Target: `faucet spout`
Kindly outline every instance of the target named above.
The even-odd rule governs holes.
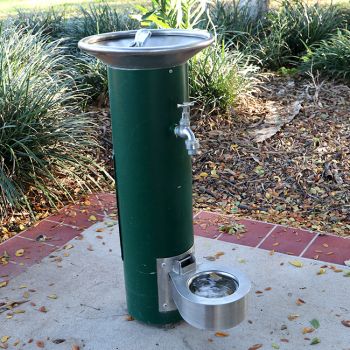
[[[190,106],[194,105],[192,104],[194,103],[187,103],[189,102],[178,105],[179,108],[183,108],[182,116],[181,118],[178,126],[176,126],[174,131],[176,136],[180,137],[185,139],[185,145],[189,156],[197,155],[199,147],[199,143],[190,127]]]
[[[196,155],[198,152],[199,147],[199,143],[189,125],[187,126],[180,126],[182,125],[175,127],[175,134],[180,137],[185,139],[185,144],[187,151],[190,156]]]

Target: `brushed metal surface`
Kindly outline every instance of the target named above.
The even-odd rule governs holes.
[[[142,69],[169,68],[184,64],[186,62],[197,53],[212,43],[214,39],[207,31],[199,30],[163,29],[152,29],[150,37],[146,40],[142,46],[132,46],[134,41],[137,30],[114,32],[95,35],[84,38],[79,41],[78,46],[81,50],[85,51],[99,59],[111,67],[123,69]]]
[[[174,302],[172,295],[169,273],[172,271],[176,262],[190,255],[193,255],[194,251],[194,246],[187,251],[177,256],[170,257],[166,258],[157,258],[157,276],[158,292],[159,312],[166,312],[174,310],[178,310]]]
[[[179,274],[175,272],[170,272],[171,286],[173,298],[179,312],[185,321],[197,328],[202,329],[213,330],[228,329],[237,325],[243,321],[246,314],[248,294],[251,288],[251,284],[248,278],[237,269],[225,266],[218,266],[214,263],[197,265],[196,270],[183,274]],[[195,277],[202,273],[207,273],[212,272],[229,276],[236,282],[238,286],[236,290],[233,294],[227,296],[216,298],[208,298],[196,295],[190,291],[189,285],[193,279]]]

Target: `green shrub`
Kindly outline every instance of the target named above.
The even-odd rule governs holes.
[[[209,47],[192,58],[189,65],[189,71],[190,93],[191,98],[195,100],[199,107],[208,114],[220,112],[226,112],[228,108],[236,102],[238,96],[243,93],[249,91],[256,81],[256,73],[259,69],[250,63],[251,58],[236,50],[229,50],[223,45]]]
[[[0,29],[0,214],[25,206],[30,210],[32,203],[28,200],[28,196],[41,196],[51,205],[55,205],[62,196],[70,197],[71,189],[77,187],[87,188],[98,174],[99,168],[87,154],[98,147],[95,141],[95,126],[88,114],[81,114],[80,106],[83,96],[74,80],[73,62],[63,53],[59,42],[47,42],[41,32],[33,33],[14,26]]]
[[[284,1],[282,4],[281,13],[283,17],[285,17],[289,25],[289,31],[286,40],[288,46],[293,54],[294,55],[298,55],[306,51],[306,47],[327,38],[339,28],[344,25],[344,18],[338,7],[331,5],[325,6],[317,5],[319,4],[308,5],[300,0],[296,0],[292,1]]]
[[[65,34],[65,12],[62,10],[58,10],[54,8],[51,8],[45,11],[25,11],[19,10],[16,16],[10,18],[10,24],[16,26],[25,31],[30,31],[33,33],[39,32],[44,35],[49,37],[53,40],[61,39]]]
[[[136,29],[139,28],[139,24],[137,20],[132,19],[127,11],[121,12],[105,3],[90,4],[88,8],[80,7],[79,8],[75,16],[68,20],[67,25],[67,36],[69,36],[74,45],[81,39],[88,36],[103,33],[117,31]]]
[[[279,8],[270,12],[265,20],[261,21],[258,28],[256,37],[249,46],[250,51],[259,57],[264,67],[271,69],[277,69],[282,66],[294,64],[298,61],[300,56],[305,53],[307,47],[327,38],[339,28],[343,27],[345,23],[344,15],[340,9],[332,5],[323,6],[319,5],[309,5],[300,0],[296,0],[290,1],[284,0]]]
[[[319,44],[310,49],[307,55],[305,55],[303,59],[304,61],[301,66],[303,71],[317,70],[327,76],[350,79],[350,30],[342,29],[335,34],[328,40],[324,40]]]
[[[250,40],[252,40],[252,36],[256,34],[258,24],[260,17],[260,13],[253,16],[249,1],[241,6],[240,1],[235,0],[228,2],[229,1],[215,0],[217,1],[209,3],[208,14],[205,15],[200,25],[203,28],[215,26],[215,31],[218,36],[219,41],[223,40],[232,43],[237,47],[241,48]]]
[[[128,12],[119,12],[114,8],[105,3],[91,4],[88,8],[80,7],[76,15],[67,21],[66,34],[68,38],[70,53],[75,56],[75,68],[77,72],[76,77],[78,82],[87,88],[86,92],[93,100],[97,100],[100,105],[107,100],[108,87],[107,74],[107,69],[105,65],[98,60],[78,50],[77,45],[78,41],[83,38],[88,36],[107,32],[127,30],[135,29],[139,27],[139,23],[135,20],[131,18]]]

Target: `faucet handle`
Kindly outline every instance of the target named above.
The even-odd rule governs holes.
[[[177,104],[178,109],[179,108],[182,108],[183,109],[182,114],[184,118],[189,118],[190,114],[190,107],[194,105],[194,102],[184,102],[181,104]]]
[[[194,102],[184,102],[181,104],[177,104],[177,107],[180,108],[186,107],[189,106],[193,106],[194,104]]]
[[[184,102],[181,104],[177,104],[178,109],[179,108],[183,108],[183,109],[187,108],[191,108],[189,107],[194,106],[194,102]]]

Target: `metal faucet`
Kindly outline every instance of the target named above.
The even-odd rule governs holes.
[[[185,143],[187,151],[190,156],[196,155],[199,148],[199,143],[190,127],[190,107],[195,104],[192,102],[185,102],[182,104],[178,104],[177,107],[183,109],[181,118],[178,126],[176,126],[174,131],[176,136],[186,139]]]

